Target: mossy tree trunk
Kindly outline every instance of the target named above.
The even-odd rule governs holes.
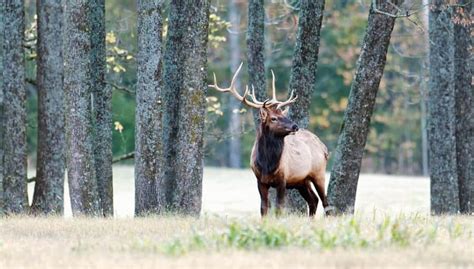
[[[456,16],[463,18],[461,22],[455,23],[454,28],[454,82],[456,117],[456,150],[457,172],[459,187],[460,212],[464,214],[470,214],[474,212],[474,95],[472,87],[472,64],[472,53],[472,41],[470,23],[470,15],[472,11],[472,1],[464,0],[459,3],[465,5],[456,9],[455,8]]]
[[[159,203],[161,210],[169,211],[189,215],[198,215],[201,209],[202,195],[203,149],[203,134],[205,114],[205,100],[207,89],[206,77],[207,73],[207,49],[210,0],[189,1],[183,0],[171,1],[169,9],[169,23],[164,61],[163,116],[164,160],[164,177],[160,180],[158,189]]]
[[[289,92],[293,90],[298,97],[295,103],[290,106],[289,117],[298,124],[299,128],[307,128],[309,124],[310,106],[315,85],[318,57],[320,42],[320,34],[323,16],[325,0],[300,0],[300,6],[297,38],[293,58]],[[307,212],[307,204],[296,189],[288,191],[288,209],[301,212]]]
[[[64,59],[65,63],[64,76],[64,85],[66,97],[66,108],[67,172],[72,210],[74,215],[91,215],[96,216],[100,215],[100,207],[94,163],[92,112],[92,81],[90,56],[91,52],[91,45],[89,16],[91,0],[66,0],[65,15],[65,26]]]
[[[63,8],[60,2],[53,0],[38,0],[37,5],[38,20],[37,18],[38,33],[37,48],[38,53],[37,62],[38,117],[38,136],[37,167],[34,196],[32,205],[32,209],[35,213],[52,214],[63,214],[64,203],[63,199],[65,166],[65,106],[63,84],[63,57],[62,53],[63,37]]]
[[[248,9],[248,15],[247,44],[248,71],[249,77],[249,85],[250,89],[254,86],[257,99],[260,100],[267,100],[266,87],[264,53],[265,48],[264,37],[264,23],[265,17],[264,0],[249,0]],[[254,117],[255,128],[257,129],[259,125],[259,113],[257,109],[252,109]]]
[[[2,84],[3,96],[3,111],[1,112],[3,119],[3,124],[1,127],[3,134],[3,196],[4,208],[7,213],[24,213],[28,209],[27,186],[27,151],[26,128],[26,92],[24,83],[25,75],[23,43],[24,29],[24,4],[23,0],[6,0],[2,2],[2,14],[1,18],[3,26],[2,32],[3,70]]]
[[[348,105],[345,112],[342,126],[334,156],[334,164],[332,168],[328,190],[329,205],[334,206],[337,213],[353,213],[354,209],[357,187],[363,154],[378,89],[384,70],[387,51],[390,43],[390,39],[396,18],[375,12],[373,5],[369,11],[368,23],[357,66],[357,70],[351,87]],[[387,2],[379,3],[377,8],[382,11],[395,14],[397,10],[395,6]],[[404,1],[391,1],[396,5]]]
[[[241,150],[241,140],[240,136],[242,131],[241,124],[241,113],[234,110],[240,111],[241,107],[241,103],[229,94],[229,119],[228,132],[231,136],[229,143],[229,158],[228,165],[233,168],[238,168],[242,167]],[[233,27],[233,31],[229,33],[229,46],[231,57],[230,64],[232,72],[236,70],[241,63],[240,38],[239,25],[240,27],[239,5],[233,0],[229,0],[229,20]],[[242,90],[240,79],[237,79],[236,84],[236,89]]]
[[[91,73],[91,84],[93,96],[94,141],[93,140],[94,154],[95,175],[97,180],[97,188],[100,201],[100,210],[104,216],[113,216],[113,202],[112,147],[112,88],[107,85],[105,80],[106,72],[106,49],[105,38],[106,34],[105,23],[105,0],[95,0],[90,2],[90,11],[89,15],[90,25],[90,35],[91,49],[90,53]]]
[[[135,214],[138,216],[150,213],[159,213],[157,187],[157,181],[161,176],[162,157],[161,126],[161,99],[162,51],[162,30],[163,24],[162,13],[162,0],[157,0],[151,1],[139,0],[137,4],[138,16],[138,45],[137,64],[138,68],[137,75],[138,80],[136,94],[136,100],[137,104],[136,108],[135,161]]]
[[[430,68],[429,73],[430,77],[429,82],[428,107],[428,132],[429,154],[431,189],[431,210],[433,214],[457,213],[459,210],[459,194],[457,174],[456,153],[456,132],[454,76],[454,29],[452,21],[450,8],[445,5],[441,0],[432,1],[429,17],[429,29],[430,45],[429,56]]]

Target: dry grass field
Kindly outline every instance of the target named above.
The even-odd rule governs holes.
[[[451,267],[474,268],[474,218],[470,216],[449,216],[429,217],[429,185],[427,178],[394,177],[362,174],[354,217],[348,216],[325,218],[320,215],[312,220],[299,216],[285,216],[279,219],[269,218],[263,221],[258,216],[258,196],[253,176],[248,170],[205,169],[203,196],[203,215],[198,219],[173,216],[138,218],[133,220],[133,169],[121,166],[114,168],[115,182],[115,207],[117,219],[61,218],[57,217],[41,218],[19,216],[0,219],[0,268],[117,268],[270,268],[365,267],[442,268]]]

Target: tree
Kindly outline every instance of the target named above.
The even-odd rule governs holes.
[[[169,9],[169,22],[164,60],[163,117],[164,177],[160,179],[158,190],[159,201],[161,210],[168,210],[184,214],[198,215],[201,209],[203,160],[203,133],[205,114],[205,98],[207,90],[206,76],[207,68],[207,52],[209,9],[209,0],[193,1],[177,0],[171,2]]]
[[[255,93],[258,100],[267,100],[266,89],[265,69],[264,60],[264,51],[265,47],[264,38],[264,21],[265,17],[264,0],[249,0],[248,9],[248,16],[247,45],[248,71],[249,75],[249,86],[255,88]],[[253,110],[255,128],[258,128],[259,124],[259,110]]]
[[[236,99],[229,96],[229,106],[230,116],[229,120],[228,131],[232,136],[229,142],[229,166],[235,168],[239,168],[242,166],[241,153],[241,141],[239,136],[242,131],[241,124],[241,114],[235,111],[236,110],[240,111],[241,105]],[[240,64],[241,61],[240,56],[240,36],[238,30],[239,23],[240,21],[238,4],[233,0],[229,0],[229,20],[234,28],[234,32],[230,32],[229,37],[229,46],[231,57],[231,70],[236,70]],[[241,84],[239,79],[236,80],[236,89],[241,89]]]
[[[90,57],[91,53],[91,45],[89,17],[90,1],[86,0],[67,0],[65,10],[65,36],[64,67],[64,84],[66,99],[66,109],[67,171],[72,210],[74,215],[100,215],[100,208],[94,162],[92,112],[91,98],[92,94],[92,81]]]
[[[472,86],[472,71],[469,67],[471,55],[470,48],[472,48],[470,32],[471,17],[470,16],[472,4],[471,1],[464,0],[459,2],[461,6],[454,8],[453,18],[451,20],[454,24],[454,62],[454,86],[456,123],[455,124],[456,156],[460,212],[466,214],[474,213],[474,112],[474,100]]]
[[[2,143],[3,151],[3,196],[4,210],[8,213],[23,213],[28,209],[27,186],[27,154],[26,131],[26,92],[24,83],[25,75],[23,46],[24,24],[24,5],[23,0],[9,0],[2,3],[2,44],[3,76],[2,80],[3,102],[2,114],[3,120],[3,132],[3,139]]]
[[[97,188],[100,201],[100,210],[104,216],[113,216],[113,189],[112,166],[112,110],[111,106],[112,100],[112,88],[107,85],[105,80],[106,70],[106,52],[105,37],[106,33],[105,26],[105,0],[95,0],[90,2],[90,11],[89,15],[90,25],[90,38],[91,48],[90,52],[91,82],[93,97],[94,136],[93,140],[94,154],[95,174],[97,181]]]
[[[162,47],[162,31],[163,21],[161,13],[162,5],[162,1],[158,0],[152,1],[139,0],[137,4],[138,16],[138,28],[137,81],[136,100],[137,104],[136,108],[135,165],[135,215],[143,215],[147,213],[159,213],[158,204],[157,181],[161,176],[162,168],[161,115],[161,101]]]
[[[4,215],[4,192],[3,190],[4,166],[3,162],[4,158],[4,148],[3,150],[4,140],[4,113],[3,106],[4,108],[3,77],[3,50],[4,30],[3,26],[4,6],[2,3],[0,6],[0,216]]]
[[[38,136],[37,169],[32,209],[35,213],[56,214],[62,214],[64,205],[63,200],[64,189],[65,155],[65,123],[64,118],[65,106],[63,84],[62,26],[63,27],[62,6],[60,2],[53,0],[39,0],[37,4],[38,21],[37,58],[37,74],[38,106]]]
[[[429,19],[430,54],[429,57],[430,67],[429,74],[428,123],[429,160],[430,168],[431,190],[431,210],[433,214],[456,213],[459,211],[459,194],[457,173],[456,154],[456,130],[455,107],[454,74],[454,47],[452,44],[454,41],[454,31],[449,8],[444,4],[444,1],[437,0],[432,2],[430,10]]]
[[[394,26],[396,17],[381,13],[395,14],[397,10],[397,5],[404,1],[393,1],[380,3],[376,7],[372,5],[369,12],[368,23],[359,59],[356,73],[351,87],[348,104],[345,113],[334,157],[334,164],[332,168],[328,190],[329,204],[334,207],[338,213],[346,212],[353,213],[355,202],[358,181],[364,149],[366,143],[371,117],[374,109],[376,96],[385,65],[387,52],[390,42],[391,33]]]
[[[312,97],[315,86],[317,65],[320,41],[320,34],[323,16],[324,6],[324,0],[312,1],[314,0],[301,0],[300,5],[297,39],[294,52],[293,59],[289,90],[294,92],[298,97],[295,103],[290,106],[289,117],[301,128],[308,128],[309,122],[309,110]],[[289,207],[295,210],[307,209],[306,203],[297,190],[289,190],[288,195]]]

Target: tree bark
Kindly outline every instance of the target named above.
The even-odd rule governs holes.
[[[457,173],[456,152],[456,133],[454,75],[454,29],[451,20],[450,8],[446,7],[441,0],[437,0],[432,2],[429,19],[430,53],[429,57],[430,63],[430,72],[428,106],[428,130],[429,152],[430,175],[431,181],[431,210],[433,214],[438,214],[455,213],[459,212],[459,194]]]
[[[353,213],[354,209],[358,179],[360,171],[364,148],[365,146],[371,118],[374,109],[377,92],[383,73],[386,60],[386,56],[390,41],[391,33],[395,23],[395,18],[390,16],[375,12],[373,5],[369,11],[368,23],[354,80],[351,87],[349,98],[349,102],[344,115],[343,123],[339,137],[334,159],[334,164],[332,168],[328,190],[329,205],[335,207],[336,213]],[[392,13],[396,13],[396,7],[385,1],[384,3],[378,4],[377,8],[382,11]],[[391,1],[398,5],[403,1]]]
[[[290,106],[289,117],[301,128],[308,128],[310,111],[309,111],[313,93],[315,86],[317,65],[320,42],[320,32],[322,23],[325,0],[301,0],[299,13],[298,30],[295,49],[294,51],[289,92],[293,90],[298,97],[295,103]],[[296,189],[288,191],[288,208],[295,211],[303,212],[307,212],[307,204]]]
[[[164,97],[163,126],[165,169],[164,178],[159,182],[158,195],[161,210],[170,211],[188,215],[198,215],[201,209],[202,193],[203,151],[203,134],[205,114],[205,98],[207,90],[206,78],[207,66],[207,51],[209,8],[210,1],[206,0],[194,1],[176,0],[171,2],[169,13],[169,24],[164,61]]]
[[[74,215],[91,215],[96,216],[100,215],[100,208],[94,162],[92,114],[92,106],[91,102],[92,94],[92,81],[90,56],[91,52],[90,25],[89,21],[90,1],[86,0],[67,0],[65,11],[65,28],[64,59],[65,63],[64,76],[64,86],[66,94],[66,120],[67,154],[67,170],[72,211]]]
[[[248,16],[247,45],[248,71],[249,75],[249,87],[254,87],[256,96],[258,100],[267,100],[266,87],[264,53],[265,46],[264,39],[264,21],[265,17],[264,0],[249,0],[248,9]],[[256,130],[259,126],[259,111],[255,109],[252,109]]]
[[[63,84],[63,72],[62,37],[63,15],[61,3],[55,0],[38,0],[37,5],[38,18],[37,22],[38,32],[37,49],[38,53],[37,64],[38,116],[38,136],[37,167],[34,196],[32,205],[32,209],[35,213],[54,214],[62,215],[64,205],[63,196],[64,192],[65,158],[65,119],[64,115],[65,107]]]
[[[105,38],[106,34],[105,23],[105,0],[95,0],[90,2],[91,7],[89,15],[90,25],[90,35],[91,49],[90,53],[91,71],[91,84],[93,96],[94,130],[94,153],[95,173],[97,181],[97,188],[100,201],[100,209],[103,216],[113,216],[113,197],[112,152],[112,88],[106,84],[105,78],[106,74],[106,51]]]
[[[3,50],[3,79],[2,83],[3,93],[3,109],[2,113],[4,122],[2,127],[3,131],[3,167],[3,195],[5,210],[8,213],[24,213],[28,209],[27,186],[27,151],[26,128],[26,92],[24,82],[25,74],[23,44],[24,28],[24,4],[23,0],[8,0],[2,2],[3,8],[2,18],[3,22],[2,42]]]
[[[162,0],[147,1],[145,0],[139,0],[137,4],[138,14],[138,33],[137,76],[138,80],[136,94],[136,99],[137,105],[136,109],[135,164],[135,214],[138,216],[150,213],[159,213],[157,187],[157,181],[161,176],[162,166],[161,117],[161,103],[162,45],[162,33],[163,21],[161,12],[162,6]]]
[[[236,110],[240,111],[241,107],[240,102],[231,96],[229,96],[229,121],[228,132],[231,136],[229,143],[229,166],[233,168],[238,168],[242,167],[241,152],[241,141],[240,136],[242,131],[241,124],[241,115],[239,112],[235,113],[234,111]],[[229,0],[229,20],[235,30],[229,34],[229,45],[231,56],[231,70],[233,71],[237,69],[241,62],[240,55],[240,36],[238,27],[240,24],[239,8],[237,3],[233,0]],[[238,77],[236,83],[236,88],[242,90],[240,80]]]
[[[4,213],[4,192],[3,188],[4,168],[4,133],[4,103],[3,70],[3,55],[4,33],[4,25],[3,21],[4,15],[4,5],[0,3],[0,128],[0,186],[0,218]]]
[[[459,185],[459,192],[460,212],[464,214],[470,214],[474,212],[474,114],[474,102],[472,86],[472,73],[469,66],[471,58],[472,41],[470,26],[470,24],[456,23],[454,27],[454,82],[456,117],[456,150],[457,174]],[[457,16],[465,16],[466,21],[470,21],[470,15],[472,6],[472,1],[464,0],[459,2],[464,4],[464,7],[460,7],[458,11],[464,11]]]

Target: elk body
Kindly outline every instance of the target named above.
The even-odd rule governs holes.
[[[250,94],[247,86],[243,96],[238,93],[234,85],[235,80],[242,66],[242,63],[234,75],[229,88],[219,88],[214,75],[214,84],[209,86],[222,92],[228,92],[248,106],[259,109],[260,125],[257,131],[257,136],[252,151],[250,165],[257,179],[259,193],[261,198],[261,216],[267,215],[270,206],[269,195],[269,187],[277,188],[277,214],[282,210],[285,200],[286,189],[296,188],[308,204],[310,217],[316,213],[319,195],[325,210],[329,209],[325,192],[325,172],[328,156],[328,150],[318,137],[309,131],[300,129],[296,124],[287,117],[288,108],[284,112],[282,108],[294,102],[297,97],[293,97],[293,92],[288,100],[283,102],[277,100],[275,92],[275,78],[272,71],[273,81],[272,85],[273,98],[264,102],[257,101],[254,90]],[[313,190],[312,185],[314,186],[318,194],[318,197]],[[252,101],[246,99],[248,95]]]

